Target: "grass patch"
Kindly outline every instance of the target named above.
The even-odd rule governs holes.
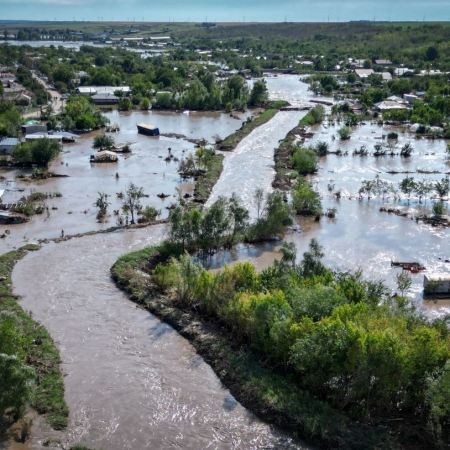
[[[310,112],[309,112],[299,121],[300,126],[311,126],[315,124],[316,122],[314,118]]]
[[[30,251],[40,250],[40,246],[29,244],[17,250],[6,253],[0,256],[0,276],[7,278],[0,283],[0,311],[13,313],[17,319],[20,332],[30,344],[27,347],[27,364],[35,368],[36,374],[36,386],[31,406],[41,414],[45,414],[47,422],[56,430],[64,429],[67,425],[69,412],[64,397],[64,386],[63,379],[60,369],[60,357],[57,349],[47,330],[41,325],[36,322],[21,308],[12,292],[11,274],[16,263],[20,260]]]
[[[219,145],[220,150],[230,151],[234,150],[241,140],[250,134],[253,130],[269,121],[269,120],[273,118],[278,111],[277,109],[268,109],[253,120],[253,121],[244,123],[242,127],[234,133],[230,135],[222,141]]]
[[[268,107],[271,108],[279,109],[280,108],[290,106],[290,104],[288,101],[282,100],[275,100],[273,101],[269,101],[268,103]]]

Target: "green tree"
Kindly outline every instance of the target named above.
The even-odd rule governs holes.
[[[42,166],[46,166],[60,153],[61,149],[61,145],[58,141],[47,139],[49,138],[42,138],[44,139],[39,139],[33,142],[31,147],[32,161],[37,164]]]
[[[318,161],[317,156],[314,150],[304,148],[298,145],[294,151],[293,155],[291,158],[291,163],[293,167],[299,174],[304,175],[311,174],[317,172],[318,168]]]
[[[306,180],[300,178],[292,188],[292,192],[293,206],[297,214],[306,215],[321,215],[323,211],[322,210],[322,206],[320,196],[309,184]]]
[[[268,99],[268,93],[267,86],[265,80],[256,80],[251,91],[249,103],[253,106],[258,106],[267,103]]]
[[[94,137],[93,145],[93,149],[99,150],[103,150],[105,149],[109,150],[113,149],[115,145],[115,141],[113,137],[105,134],[101,134]]]
[[[398,273],[396,277],[397,285],[398,288],[401,292],[402,297],[404,297],[404,293],[408,291],[411,287],[412,283],[412,279],[410,274],[405,271],[401,271],[403,272]]]

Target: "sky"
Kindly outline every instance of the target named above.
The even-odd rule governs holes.
[[[356,20],[399,21],[450,21],[450,0],[157,0],[0,0],[0,20],[48,20],[69,21],[73,20],[136,21],[172,21],[183,22],[188,21],[233,22],[246,21],[277,22],[290,21],[294,22],[315,21],[331,22]]]

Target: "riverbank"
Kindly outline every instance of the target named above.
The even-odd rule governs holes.
[[[254,119],[251,121],[244,123],[240,129],[230,135],[217,145],[218,149],[225,151],[230,151],[234,150],[239,143],[255,129],[260,126],[263,125],[273,118],[278,112],[278,109],[267,109]]]
[[[164,246],[154,246],[121,257],[111,268],[111,274],[118,287],[126,291],[131,299],[170,325],[193,344],[196,350],[211,367],[224,384],[240,402],[265,420],[289,430],[297,438],[303,438],[324,448],[360,449],[377,448],[391,449],[395,446],[385,429],[358,424],[349,419],[343,414],[299,389],[293,377],[270,369],[249,348],[233,340],[231,333],[218,321],[201,315],[198,311],[181,307],[167,296],[160,294],[149,276],[152,269],[160,262],[168,259],[171,255],[164,251]]]
[[[17,319],[18,327],[26,343],[25,349],[26,355],[26,364],[34,368],[36,386],[30,405],[39,413],[45,415],[46,420],[54,430],[61,430],[67,427],[69,412],[64,397],[64,385],[63,378],[60,368],[60,356],[53,339],[44,327],[33,320],[31,316],[27,314],[17,302],[18,298],[13,294],[11,277],[15,264],[30,252],[40,250],[39,246],[30,244],[0,256],[0,275],[5,278],[0,284],[0,313],[10,313]]]
[[[204,204],[208,199],[223,170],[223,165],[224,155],[215,153],[212,157],[210,163],[209,161],[208,169],[205,174],[200,176],[195,179],[194,198],[194,202]]]

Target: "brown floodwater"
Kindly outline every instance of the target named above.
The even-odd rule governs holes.
[[[33,449],[40,449],[45,439],[52,437],[67,446],[80,442],[92,448],[123,449],[269,449],[296,449],[311,448],[294,442],[287,436],[258,419],[239,404],[188,342],[170,327],[128,300],[125,294],[116,288],[109,275],[110,266],[123,254],[163,240],[165,229],[162,225],[146,229],[91,236],[58,244],[49,244],[18,263],[13,274],[14,292],[22,297],[21,305],[49,330],[60,349],[66,389],[66,397],[70,410],[70,425],[65,433],[52,432],[39,420],[33,430]]]
[[[180,188],[183,195],[187,193],[192,195],[194,186],[192,182],[181,180],[177,171],[179,163],[175,161],[165,162],[170,147],[173,157],[180,160],[195,150],[194,145],[186,140],[162,137],[148,137],[137,133],[136,123],[150,123],[159,127],[162,133],[179,133],[195,139],[203,138],[212,142],[214,133],[224,137],[237,130],[249,113],[241,114],[239,120],[222,113],[205,113],[141,112],[121,113],[115,111],[107,114],[112,123],[120,124],[120,132],[111,134],[117,143],[131,142],[131,154],[119,154],[119,163],[90,164],[89,157],[93,152],[92,148],[93,138],[98,132],[81,135],[74,144],[65,144],[62,152],[51,165],[50,170],[56,173],[70,176],[66,178],[56,178],[35,182],[25,181],[15,176],[19,174],[29,174],[31,170],[0,170],[0,175],[6,178],[0,181],[0,189],[6,189],[3,203],[12,203],[33,192],[61,192],[62,196],[44,201],[49,208],[49,215],[46,213],[32,217],[30,222],[19,225],[0,225],[0,235],[8,228],[11,234],[0,241],[0,253],[5,250],[44,238],[54,238],[60,236],[63,229],[66,234],[75,234],[95,230],[105,229],[116,225],[118,217],[113,214],[113,210],[121,210],[122,204],[116,193],[124,192],[130,181],[143,188],[148,197],[141,200],[144,206],[149,205],[161,210],[161,218],[167,217],[168,213],[167,207],[177,199],[176,189]],[[108,194],[109,215],[104,222],[98,223],[96,219],[97,209],[94,205],[100,191]],[[156,195],[163,193],[170,196],[162,200]]]

